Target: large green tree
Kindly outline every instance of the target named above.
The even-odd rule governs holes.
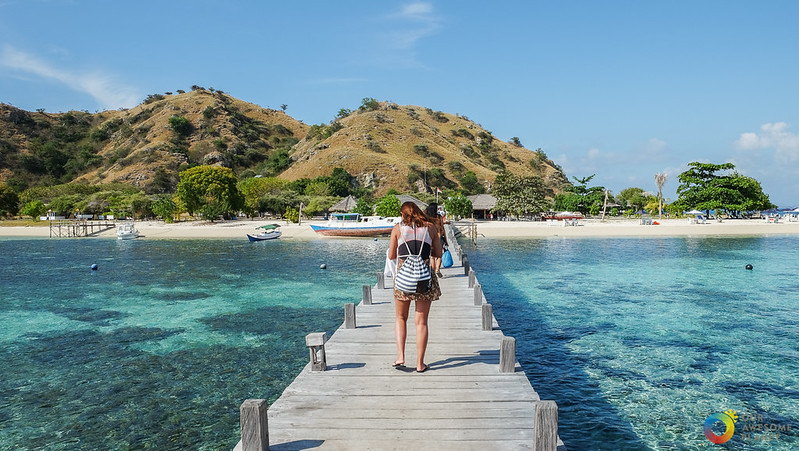
[[[393,194],[386,194],[379,200],[375,207],[375,213],[380,216],[387,217],[396,217],[400,216],[400,210],[401,204],[399,199]]]
[[[497,199],[497,203],[493,211],[498,212],[505,212],[518,217],[534,213],[539,213],[549,209],[550,205],[545,196],[545,187],[540,177],[532,176],[523,177],[512,174],[508,172],[503,172],[498,174],[492,187],[492,193]]]
[[[731,163],[718,164],[693,162],[689,164],[689,169],[678,176],[680,184],[677,190],[678,198],[675,203],[684,209],[693,209],[703,210],[709,213],[709,210],[724,210],[730,212],[736,212],[768,209],[775,207],[764,193],[758,181],[752,178],[741,175],[734,171],[735,166]]]
[[[446,198],[443,202],[448,215],[455,217],[463,218],[471,216],[473,211],[473,204],[468,198],[460,194]]]
[[[617,202],[624,207],[636,211],[642,210],[651,200],[652,196],[647,196],[642,188],[634,187],[623,189],[616,197]]]
[[[601,211],[604,201],[605,188],[601,186],[588,187],[587,185],[593,178],[595,174],[582,178],[572,177],[578,183],[567,188],[564,193],[558,194],[555,198],[555,209],[559,210],[578,211],[584,214],[596,214]]]
[[[180,173],[180,180],[178,184],[176,194],[183,203],[190,215],[197,211],[203,211],[204,215],[210,218],[220,215],[238,211],[244,206],[244,199],[237,187],[237,179],[233,172],[230,168],[206,165],[202,165],[188,169]]]

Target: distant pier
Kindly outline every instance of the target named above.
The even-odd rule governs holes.
[[[430,369],[421,374],[415,371],[416,353],[413,305],[409,314],[405,369],[392,368],[396,355],[394,332],[395,313],[391,282],[380,273],[374,286],[364,285],[361,302],[345,304],[343,325],[330,337],[308,325],[309,362],[273,405],[257,399],[245,400],[240,408],[242,439],[234,449],[244,451],[322,449],[347,450],[376,449],[421,449],[449,450],[522,449],[566,451],[557,434],[557,406],[555,402],[540,400],[515,358],[515,338],[504,336],[483,293],[475,272],[453,237],[450,241],[456,265],[442,270],[445,276],[440,282],[443,297],[433,303],[429,319],[429,340],[425,359]]]
[[[65,219],[49,220],[49,236],[52,238],[64,238],[92,236],[116,227],[115,222],[108,220]]]

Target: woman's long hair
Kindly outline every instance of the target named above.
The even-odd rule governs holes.
[[[428,221],[425,213],[413,202],[409,201],[402,204],[400,210],[402,218],[402,223],[409,226],[414,225],[418,227],[425,226]]]

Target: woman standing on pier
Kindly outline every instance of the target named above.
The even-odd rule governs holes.
[[[389,259],[398,259],[398,272],[407,256],[420,254],[429,266],[431,256],[440,258],[442,254],[442,247],[436,226],[428,221],[427,217],[414,202],[405,202],[400,209],[402,218],[401,223],[396,225],[392,231],[390,240]],[[416,371],[421,373],[429,369],[424,360],[428,338],[428,326],[427,322],[432,301],[440,298],[441,292],[436,274],[431,271],[432,283],[431,288],[425,293],[408,294],[394,289],[396,319],[395,324],[395,332],[398,356],[393,366],[401,369],[405,364],[405,343],[407,335],[407,321],[409,314],[410,302],[415,301],[415,319],[417,354]]]

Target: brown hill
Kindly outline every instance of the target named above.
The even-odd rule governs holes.
[[[419,107],[373,101],[327,125],[308,126],[278,110],[266,109],[234,98],[222,92],[194,86],[190,92],[150,96],[140,105],[130,109],[97,113],[77,112],[49,114],[42,111],[28,112],[0,103],[0,179],[18,190],[32,186],[73,181],[92,183],[125,182],[144,188],[148,192],[168,192],[174,189],[179,171],[195,164],[217,164],[233,168],[241,177],[256,175],[279,175],[290,180],[329,175],[334,167],[342,167],[355,176],[363,186],[374,188],[379,196],[392,187],[400,191],[430,191],[436,188],[489,187],[498,172],[506,170],[515,174],[541,176],[552,195],[569,182],[559,168],[541,151],[531,151],[516,144],[500,141],[468,118]]]
[[[329,175],[332,167],[342,167],[357,177],[362,185],[375,188],[379,194],[393,187],[402,191],[409,189],[428,192],[437,187],[457,187],[467,171],[473,172],[482,186],[489,188],[498,173],[505,170],[518,175],[540,176],[552,193],[559,192],[562,185],[569,183],[562,171],[540,151],[531,151],[518,145],[498,140],[479,125],[465,117],[436,111],[417,106],[401,106],[387,102],[370,103],[371,108],[362,108],[325,127],[313,126],[308,136],[297,144],[291,156],[293,163],[281,176],[291,179]]]

